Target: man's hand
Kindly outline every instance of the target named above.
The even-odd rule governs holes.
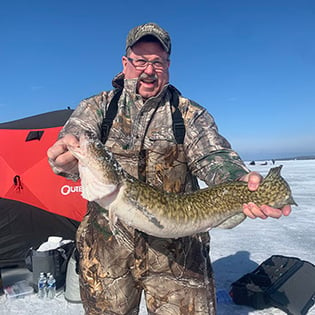
[[[68,149],[68,145],[75,146],[79,146],[79,142],[77,138],[71,134],[67,134],[62,138],[56,141],[55,144],[50,147],[47,152],[48,160],[53,169],[58,170],[58,172],[64,172],[70,174],[76,174],[78,171],[78,161],[71,153]]]
[[[253,219],[258,218],[265,219],[269,217],[276,218],[280,218],[282,215],[287,216],[291,213],[291,206],[289,205],[284,206],[282,209],[278,209],[265,205],[263,205],[260,207],[253,203],[243,204],[243,211],[245,215]],[[240,180],[243,181],[248,182],[248,188],[251,192],[257,190],[263,178],[259,173],[255,172],[250,172],[242,177]]]

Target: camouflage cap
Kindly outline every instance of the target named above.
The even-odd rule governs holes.
[[[171,40],[169,34],[163,29],[158,25],[154,23],[147,23],[135,27],[129,31],[126,41],[126,52],[129,47],[131,47],[138,41],[143,37],[149,35],[156,37],[162,45],[165,50],[169,55],[171,51]]]

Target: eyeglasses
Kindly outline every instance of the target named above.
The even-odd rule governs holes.
[[[162,71],[166,70],[168,66],[168,62],[159,60],[155,60],[151,61],[144,59],[134,59],[126,56],[127,58],[131,63],[137,70],[144,70],[149,66],[147,65],[152,64],[153,68],[157,71]]]

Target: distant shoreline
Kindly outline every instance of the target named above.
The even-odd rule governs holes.
[[[267,159],[263,159],[247,160],[249,162],[256,162],[260,163],[268,161],[281,161],[298,160],[311,160],[315,159],[315,155],[306,155],[308,156],[303,156],[287,157],[279,158]]]
[[[311,156],[298,156],[294,157],[282,158],[278,158],[274,159],[275,161],[284,160],[310,160],[315,159],[315,156],[313,155]]]

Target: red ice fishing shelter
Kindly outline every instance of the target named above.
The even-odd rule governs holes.
[[[86,207],[86,202],[81,196],[81,189],[80,182],[73,182],[53,173],[48,163],[46,154],[47,150],[56,140],[60,130],[73,111],[69,109],[55,111],[0,124],[0,267],[23,263],[26,253],[30,247],[35,248],[46,240],[50,235],[61,236],[65,239],[74,239],[77,228],[85,213]]]

